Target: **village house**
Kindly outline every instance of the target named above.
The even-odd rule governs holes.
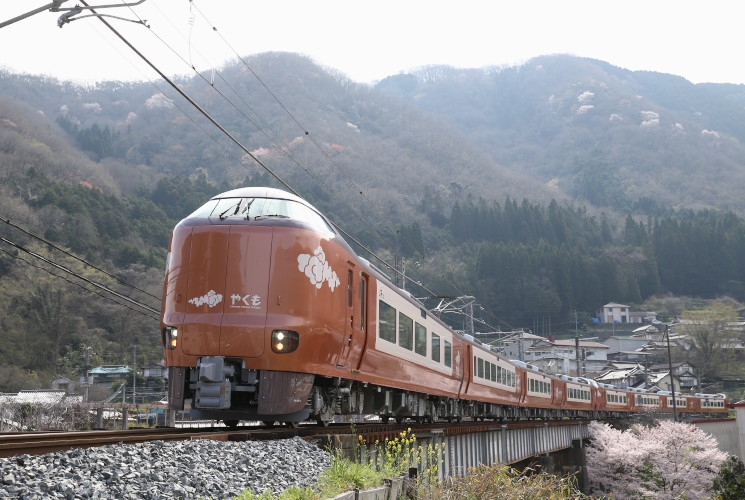
[[[110,388],[114,382],[115,382],[125,379],[132,374],[132,370],[129,366],[115,365],[105,365],[92,368],[89,372],[89,383]]]
[[[611,302],[603,306],[597,313],[597,317],[600,323],[650,323],[656,320],[656,312],[631,311],[630,306]]]
[[[697,379],[694,374],[693,366],[687,362],[673,363],[673,376],[671,378],[669,365],[664,363],[647,367],[638,363],[628,363],[615,361],[608,364],[605,371],[599,376],[595,378],[596,381],[622,388],[638,388],[656,391],[673,391],[673,378],[675,385],[674,391],[682,393],[693,393],[697,384]]]
[[[548,373],[574,375],[578,374],[577,367],[577,353],[575,340],[552,340],[542,338],[533,341],[531,345],[526,347],[523,352],[523,361],[530,363],[540,368]],[[580,356],[580,370],[582,374],[597,372],[607,365],[607,346],[597,342],[585,340],[579,340]]]

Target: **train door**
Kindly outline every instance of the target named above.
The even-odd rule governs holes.
[[[466,344],[464,349],[462,343],[454,343],[452,350],[452,358],[453,372],[455,379],[459,381],[458,397],[461,398],[465,396],[467,392],[471,375],[472,358],[473,358],[470,345]]]
[[[359,371],[365,351],[367,347],[369,328],[369,323],[368,302],[370,294],[368,289],[369,285],[369,276],[363,272],[360,272],[357,290],[355,294],[357,298],[354,307],[357,313],[353,328],[354,336],[350,352],[349,366],[355,371]]]
[[[347,367],[350,360],[350,354],[354,345],[359,343],[355,341],[356,334],[355,313],[355,291],[357,287],[355,285],[354,264],[348,262],[347,276],[346,278],[345,309],[344,334],[340,352],[337,361],[336,366],[339,368]]]

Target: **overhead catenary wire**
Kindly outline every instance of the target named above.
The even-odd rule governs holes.
[[[346,174],[328,153],[315,139],[304,125],[293,114],[248,63],[232,46],[199,8],[194,1],[190,0],[190,9],[195,9],[210,26],[212,30],[232,51],[237,58],[255,78],[291,119],[326,158],[329,163],[341,173]],[[382,263],[388,269],[404,278],[403,273],[381,258],[338,225],[332,222],[334,226],[348,238]],[[366,200],[368,206],[375,207],[383,218],[387,218],[386,212],[379,207],[377,203],[367,197],[362,187],[351,178],[350,182],[361,196]],[[437,295],[418,281],[412,282],[430,295]],[[287,152],[287,156],[293,160],[297,165],[311,175],[308,171]],[[492,314],[495,319],[511,328],[514,328],[505,321]],[[482,320],[478,321],[489,328],[496,328]],[[323,184],[314,178],[317,183],[330,195]],[[402,236],[413,249],[414,244],[404,236]],[[442,276],[455,288],[460,288],[454,283]],[[195,72],[204,78],[192,65]],[[364,218],[364,213],[358,214],[359,217]],[[459,290],[462,296],[466,294]]]
[[[132,50],[154,70],[168,83],[185,99],[214,125],[226,136],[237,145],[252,159],[262,167],[279,182],[294,194],[299,195],[292,187],[275,173],[268,166],[252,153],[229,132],[223,127],[202,108],[168,78],[153,64],[145,57],[102,17],[102,15],[97,15],[95,10],[83,1],[82,4],[97,17]],[[306,129],[277,96],[248,64],[240,55],[239,58],[248,69],[261,84],[304,133],[307,138],[321,151],[331,164],[338,168],[334,160]],[[401,271],[392,266],[370,249],[338,225],[332,222],[336,229],[361,248],[380,261],[389,269],[394,272],[402,275]],[[80,260],[86,264],[128,286],[130,286],[154,298],[158,298],[151,294],[81,259]],[[289,149],[285,144],[285,148],[279,148],[294,162],[310,176],[313,177],[313,174],[305,168],[289,154]],[[31,236],[35,237],[77,259],[77,257],[56,246],[52,243],[29,232],[26,233]],[[214,78],[209,81],[194,68],[193,64],[190,65],[194,71],[212,87],[214,88]],[[419,282],[412,282],[424,290],[431,295],[436,295],[430,290]],[[360,195],[366,198],[363,190],[352,180]],[[218,31],[213,25],[213,30],[229,45],[230,45]],[[220,76],[220,77],[236,95],[241,96]],[[315,181],[328,193],[323,183],[314,178]],[[476,319],[478,322],[490,327],[485,321]],[[223,98],[232,103],[225,95],[218,91]],[[492,315],[496,319],[504,324],[508,324],[497,317]],[[201,127],[193,118],[189,117],[194,123]],[[258,114],[249,106],[252,112],[258,116]],[[263,128],[257,125],[258,129],[264,132]],[[458,288],[452,281],[451,283],[456,289]],[[276,146],[278,142],[272,141]],[[368,205],[375,206],[372,202]],[[237,109],[236,105],[232,105]]]
[[[5,217],[0,215],[0,220],[5,223],[42,242],[94,269],[114,279],[123,285],[131,287],[161,302],[161,297],[154,295],[124,279],[112,274],[63,248],[43,237],[29,230]]]
[[[271,89],[248,63],[232,46],[198,7],[194,1],[190,0],[190,9],[195,9],[209,25],[214,33],[228,46],[243,65],[256,79],[282,109],[326,158],[328,162],[344,175],[346,174],[328,153],[315,139],[308,130]],[[362,249],[382,263],[386,268],[403,277],[403,272],[387,262],[336,223],[332,221],[333,226]],[[387,213],[365,195],[364,190],[351,178],[349,181],[367,202],[367,206],[376,208],[383,218],[388,219]],[[280,148],[288,157],[311,177],[327,194],[331,196],[324,184],[290,155],[289,148]],[[414,281],[413,283],[430,295],[437,295],[420,282]],[[458,286],[446,277],[441,276],[464,296],[465,294]],[[494,315],[489,315],[510,328],[515,329],[508,322]],[[484,320],[479,319],[478,322],[488,328],[498,329]],[[206,82],[206,78],[190,64],[191,68]],[[236,91],[219,75],[233,92],[240,97]],[[225,98],[224,94],[212,85],[213,89]],[[402,235],[409,245],[413,247],[413,243]],[[364,213],[358,214],[359,218],[365,218]],[[261,119],[255,111],[249,107],[259,119]],[[232,104],[231,100],[225,99]]]
[[[335,167],[338,172],[344,174],[344,172],[325,149],[316,141],[314,136],[309,131],[278,97],[248,63],[222,35],[220,32],[196,5],[194,1],[190,0],[190,4],[194,7],[210,26],[213,32],[227,45],[237,58],[243,65],[256,79],[267,92],[290,118],[303,132],[304,136],[310,140],[323,155],[330,164]],[[365,195],[363,188],[352,179],[348,180],[360,195],[366,200],[368,206],[374,206],[378,209],[380,213],[384,213],[376,203]],[[393,267],[386,263],[387,266],[395,271]],[[358,215],[363,219],[364,213]],[[317,181],[319,185],[323,184]],[[381,258],[380,261],[385,263]]]
[[[234,136],[218,122],[187,94],[169,78],[154,64],[136,48],[109,23],[102,17],[98,16],[99,20],[143,60],[147,64],[155,71],[185,99],[201,113],[206,118],[233,142],[284,186],[294,194],[300,197],[300,194],[283,179],[250,151]],[[81,0],[82,5],[89,7],[85,0]],[[91,8],[91,12],[97,12]]]
[[[100,21],[157,73],[190,104],[251,158],[293,194],[301,196],[297,191],[255,155],[184,91],[180,88],[101,16],[97,16]],[[339,168],[327,152],[315,140],[306,129],[273,92],[242,58],[238,57],[267,91],[305,134],[337,169]],[[389,264],[372,250],[338,225],[332,222],[335,228],[357,245],[384,264],[387,268],[398,274],[402,275],[403,273]],[[432,296],[436,294],[418,282],[413,282]],[[364,197],[364,191],[355,183],[358,193]],[[190,64],[193,70],[206,81],[208,80],[202,75]],[[95,14],[94,10],[84,1],[80,2],[87,7]],[[209,80],[208,85],[214,88],[214,82]],[[310,175],[310,172],[295,161],[304,170]],[[220,92],[221,96],[229,102],[227,98]],[[213,27],[213,31],[217,32],[217,28]],[[368,205],[375,206],[371,201]],[[219,36],[227,43],[223,37]],[[290,158],[295,160],[288,154]]]
[[[276,133],[273,139],[264,131],[268,129],[274,133],[266,123],[260,125],[256,123],[241,110],[221,91],[215,86],[213,80],[208,81],[195,67],[192,62],[187,61],[151,29],[152,33],[178,57],[185,63],[217,93],[256,127],[260,131],[294,163],[322,188],[329,197],[333,196],[321,181],[289,153],[290,147],[286,144],[280,145],[281,140]],[[303,131],[305,135],[310,139],[329,161],[334,162],[325,150],[311,137],[309,132],[305,129],[289,110],[251,67],[231,46],[231,48],[238,58],[281,107]],[[399,271],[387,263],[373,251],[337,224],[331,220],[332,225],[349,239],[395,272]],[[230,90],[256,115],[257,119],[263,121],[259,114],[254,110],[222,76],[218,71],[217,74]],[[155,69],[172,87],[176,88],[175,84],[161,72],[157,70],[152,62],[145,60],[149,65]],[[248,155],[276,178],[276,176],[264,163],[259,161],[252,153]],[[295,194],[300,196],[298,192],[291,188],[287,183],[282,183]],[[352,207],[359,217],[363,217],[356,207]],[[184,97],[185,93],[179,88],[175,89]],[[432,292],[419,284],[428,294]],[[220,34],[219,36],[226,44],[230,45]],[[190,17],[190,27],[193,27],[193,19]],[[220,32],[210,23],[214,32]],[[135,51],[139,56],[145,58],[139,52]],[[360,194],[363,194],[362,189],[358,187]],[[206,18],[197,7],[202,17]],[[194,3],[190,2],[190,10]],[[131,9],[136,16],[135,10]],[[191,42],[189,46],[191,52]],[[113,30],[106,22],[109,28]],[[245,148],[241,148],[247,152]]]
[[[22,245],[0,236],[0,241],[14,247],[23,252],[55,268],[79,279],[109,294],[136,306],[144,310],[160,316],[160,311],[149,306],[117,292],[108,287],[79,274],[62,265],[55,262],[31,250],[26,248]]]
[[[85,292],[95,294],[102,298],[113,302],[135,313],[142,315],[149,319],[153,319],[158,320],[159,318],[145,312],[133,308],[125,304],[123,304],[108,296],[98,291],[87,288],[80,283],[72,281],[64,276],[54,273],[50,270],[44,267],[37,265],[30,261],[25,259],[19,255],[15,255],[8,251],[0,247],[0,251],[10,257],[21,261],[32,267],[46,272],[56,278],[61,279],[72,285],[79,287]]]
[[[297,196],[302,197],[297,191],[249,150],[214,118],[169,78],[153,63],[138,50],[109,23],[104,19],[99,16],[99,20],[103,23],[118,37],[140,57],[185,99],[201,113],[206,118],[256,162],[291,192]],[[370,249],[346,231],[334,224],[337,229],[367,252],[384,262]],[[87,6],[86,2],[82,0],[81,3]],[[425,288],[428,293],[434,293],[429,290]]]

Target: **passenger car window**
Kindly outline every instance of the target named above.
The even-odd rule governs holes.
[[[396,342],[396,309],[381,300],[379,303],[379,335],[381,339],[394,343]]]

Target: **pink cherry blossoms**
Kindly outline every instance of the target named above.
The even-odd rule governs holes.
[[[606,424],[595,422],[590,423],[591,443],[586,450],[588,480],[593,493],[612,494],[613,499],[638,498],[671,499],[686,498],[691,500],[711,497],[712,482],[727,454],[718,450],[716,441],[713,437],[694,425],[661,420],[655,427],[648,427],[638,424],[626,431],[619,431]]]

